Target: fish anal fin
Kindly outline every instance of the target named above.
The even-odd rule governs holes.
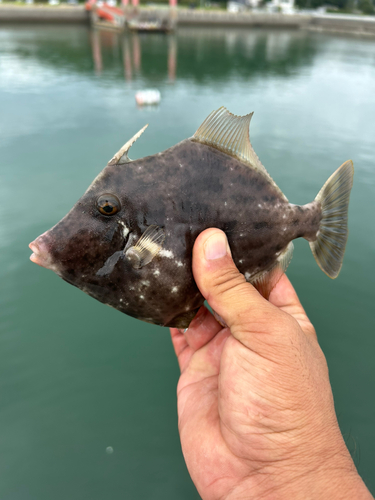
[[[125,256],[130,262],[133,268],[139,269],[150,263],[154,257],[158,254],[161,249],[164,242],[165,236],[164,230],[160,227],[155,225],[151,225],[146,230],[134,246],[132,246],[125,251]]]
[[[134,143],[142,134],[148,126],[148,124],[146,124],[142,129],[133,136],[130,140],[126,142],[122,148],[118,151],[108,163],[108,165],[112,165],[129,163],[131,161],[129,157],[128,156],[128,152],[130,148]]]
[[[228,326],[223,318],[214,310],[212,310],[213,315],[216,320],[223,328],[227,328]]]
[[[287,201],[285,196],[278,187],[260,161],[253,148],[250,141],[249,130],[250,123],[253,113],[243,116],[236,116],[229,112],[224,106],[212,112],[193,135],[192,140],[214,147],[236,158],[244,163],[249,167],[261,173],[278,191],[283,197]]]
[[[271,292],[278,282],[286,270],[292,258],[294,245],[291,241],[282,253],[281,253],[276,261],[270,269],[261,272],[252,277],[248,280],[259,292],[264,298],[268,299]]]
[[[172,319],[170,320],[165,324],[163,324],[163,326],[168,327],[170,327],[182,329],[187,329],[189,326],[191,322],[196,315],[199,309],[199,307],[192,310],[186,312],[180,313]]]

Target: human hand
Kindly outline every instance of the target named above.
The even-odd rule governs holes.
[[[204,500],[256,499],[321,500],[350,499],[365,500],[373,498],[359,476],[343,440],[336,417],[326,361],[317,341],[315,330],[306,315],[290,282],[284,275],[272,292],[268,302],[246,280],[233,263],[225,235],[219,229],[207,229],[197,238],[193,252],[193,272],[198,287],[210,305],[224,320],[228,327],[223,329],[206,308],[202,307],[186,332],[171,328],[172,339],[181,370],[177,391],[180,439],[185,460],[192,479]]]

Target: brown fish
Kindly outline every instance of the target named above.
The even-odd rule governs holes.
[[[204,301],[194,281],[191,268],[194,241],[201,231],[210,227],[218,227],[226,233],[235,263],[248,280],[267,298],[292,258],[293,239],[302,237],[308,240],[319,267],[331,278],[336,278],[341,268],[348,234],[347,217],[349,198],[353,180],[353,163],[348,160],[328,179],[313,202],[303,206],[291,205],[260,162],[250,143],[249,126],[252,114],[241,117],[233,115],[223,107],[211,113],[192,137],[161,153],[133,161],[128,158],[128,150],[146,126],[120,149],[72,209],[58,224],[31,243],[32,261],[54,271],[65,280],[97,299],[131,316],[154,324],[186,328]]]

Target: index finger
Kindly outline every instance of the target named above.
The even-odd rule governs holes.
[[[296,319],[305,333],[311,334],[316,338],[315,330],[308,317],[303,307],[293,286],[287,276],[284,274],[271,292],[269,299],[269,302]]]

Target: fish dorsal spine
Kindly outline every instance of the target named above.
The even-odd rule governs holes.
[[[244,116],[237,116],[231,113],[223,106],[217,110],[212,112],[205,120],[192,137],[192,140],[211,146],[224,152],[229,155],[238,159],[249,167],[259,172],[273,185],[282,196],[284,200],[288,201],[284,194],[276,184],[260,161],[253,148],[250,141],[249,130],[250,122],[254,112]]]
[[[129,163],[131,161],[129,157],[128,156],[128,152],[133,144],[142,134],[148,126],[148,124],[146,124],[142,129],[133,136],[130,140],[126,142],[122,148],[118,151],[108,163],[108,165],[112,165]]]

